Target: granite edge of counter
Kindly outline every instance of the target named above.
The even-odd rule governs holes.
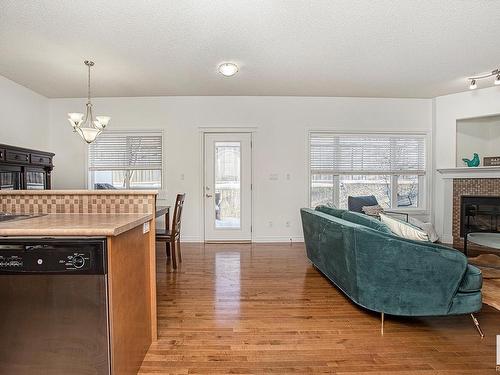
[[[112,228],[9,228],[5,229],[0,227],[0,237],[11,236],[24,236],[28,237],[33,236],[117,236],[154,219],[155,214],[137,214],[142,216],[123,224],[115,226]],[[58,215],[81,215],[79,214],[55,214]],[[93,214],[97,216],[101,214]]]
[[[158,190],[121,190],[118,189],[114,190],[0,190],[0,196],[3,195],[157,195],[159,194]]]

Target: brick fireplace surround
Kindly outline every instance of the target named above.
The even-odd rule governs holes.
[[[489,196],[500,196],[500,178],[484,178],[479,179],[475,178],[461,178],[459,179],[453,179],[453,222],[452,226],[453,242],[453,246],[458,249],[463,249],[463,241],[460,237],[460,220],[461,196],[466,195]]]

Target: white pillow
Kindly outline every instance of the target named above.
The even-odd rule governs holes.
[[[411,217],[410,216],[409,221],[412,225],[413,225],[421,229],[425,232],[426,232],[429,238],[429,241],[434,242],[436,242],[439,238],[439,237],[432,223],[428,222],[423,222],[415,218]]]
[[[387,225],[394,234],[403,238],[420,241],[429,241],[429,236],[424,231],[417,227],[413,225],[399,220],[391,217],[385,214],[381,213],[380,218],[381,222]]]

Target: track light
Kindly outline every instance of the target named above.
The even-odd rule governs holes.
[[[470,82],[469,88],[472,90],[477,88],[477,80],[480,80],[495,76],[494,84],[496,85],[500,85],[500,68],[487,73],[485,73],[475,76],[471,77],[467,77]]]

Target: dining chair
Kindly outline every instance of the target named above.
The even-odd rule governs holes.
[[[172,263],[173,269],[177,269],[177,251],[179,258],[179,262],[182,262],[180,243],[181,217],[185,198],[185,194],[177,194],[173,215],[172,224],[169,230],[160,228],[156,230],[156,242],[165,242],[166,246],[167,260],[170,253],[172,259]]]

